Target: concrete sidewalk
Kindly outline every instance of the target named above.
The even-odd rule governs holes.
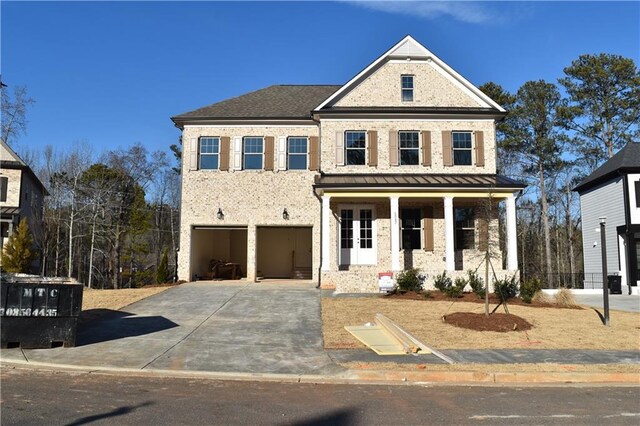
[[[640,313],[640,295],[635,295],[621,294],[623,295],[609,294],[609,303],[610,309],[631,312]],[[590,306],[600,310],[602,313],[603,307],[603,294],[574,294],[574,297],[579,304]]]

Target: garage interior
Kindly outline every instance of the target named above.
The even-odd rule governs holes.
[[[196,227],[192,228],[191,267],[192,279],[218,279],[211,270],[210,266],[213,261],[221,261],[239,266],[239,273],[237,278],[243,278],[247,276],[247,227]]]
[[[308,280],[312,279],[312,227],[257,227],[257,275],[259,279],[263,278]]]

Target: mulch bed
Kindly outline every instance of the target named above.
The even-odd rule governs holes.
[[[456,312],[442,317],[445,322],[454,326],[477,331],[490,331],[499,332],[522,331],[530,330],[533,326],[523,318],[515,315],[503,313],[496,313],[492,314],[487,317],[484,313],[470,313]]]
[[[427,298],[424,293],[417,293],[412,291],[403,293],[392,293],[382,296],[385,298],[405,300],[439,301],[480,303],[484,304],[486,299],[478,297],[475,293],[469,292],[464,294],[458,298],[452,298],[437,290],[430,290]],[[533,302],[529,304],[524,302],[519,298],[512,298],[507,301],[507,305],[516,305],[541,308],[576,309],[583,309],[578,306],[569,308],[556,305],[556,304]],[[489,296],[489,303],[494,306],[500,303],[500,300],[495,295],[491,294]]]

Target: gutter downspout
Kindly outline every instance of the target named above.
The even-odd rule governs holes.
[[[322,201],[321,197],[317,193],[314,185],[313,190],[314,196],[318,199],[320,206],[319,213],[320,211],[320,253],[319,257],[320,261],[318,267],[318,281],[316,287],[318,289],[320,289],[321,285],[322,263],[323,264],[322,252],[322,248],[323,232],[325,232],[322,226]],[[314,115],[312,110],[311,115],[312,119],[318,123],[318,174],[322,176],[322,152],[321,148],[322,142],[322,132],[320,122]]]
[[[617,172],[623,179],[624,203],[625,223],[625,235],[626,247],[625,254],[627,262],[626,263],[626,271],[628,294],[632,295],[631,282],[632,277],[631,274],[631,253],[630,244],[631,246],[630,229],[631,222],[630,215],[630,205],[629,194],[628,179],[625,173],[621,169]],[[636,277],[633,277],[635,282]]]

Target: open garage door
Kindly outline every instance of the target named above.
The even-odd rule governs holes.
[[[312,227],[257,227],[257,261],[258,277],[286,279],[312,279]]]
[[[191,273],[193,279],[207,279],[232,278],[232,271],[236,271],[235,278],[247,277],[247,227],[230,227],[196,226],[192,228],[191,265]],[[223,268],[216,268],[212,271],[212,265],[222,263],[230,266]]]

